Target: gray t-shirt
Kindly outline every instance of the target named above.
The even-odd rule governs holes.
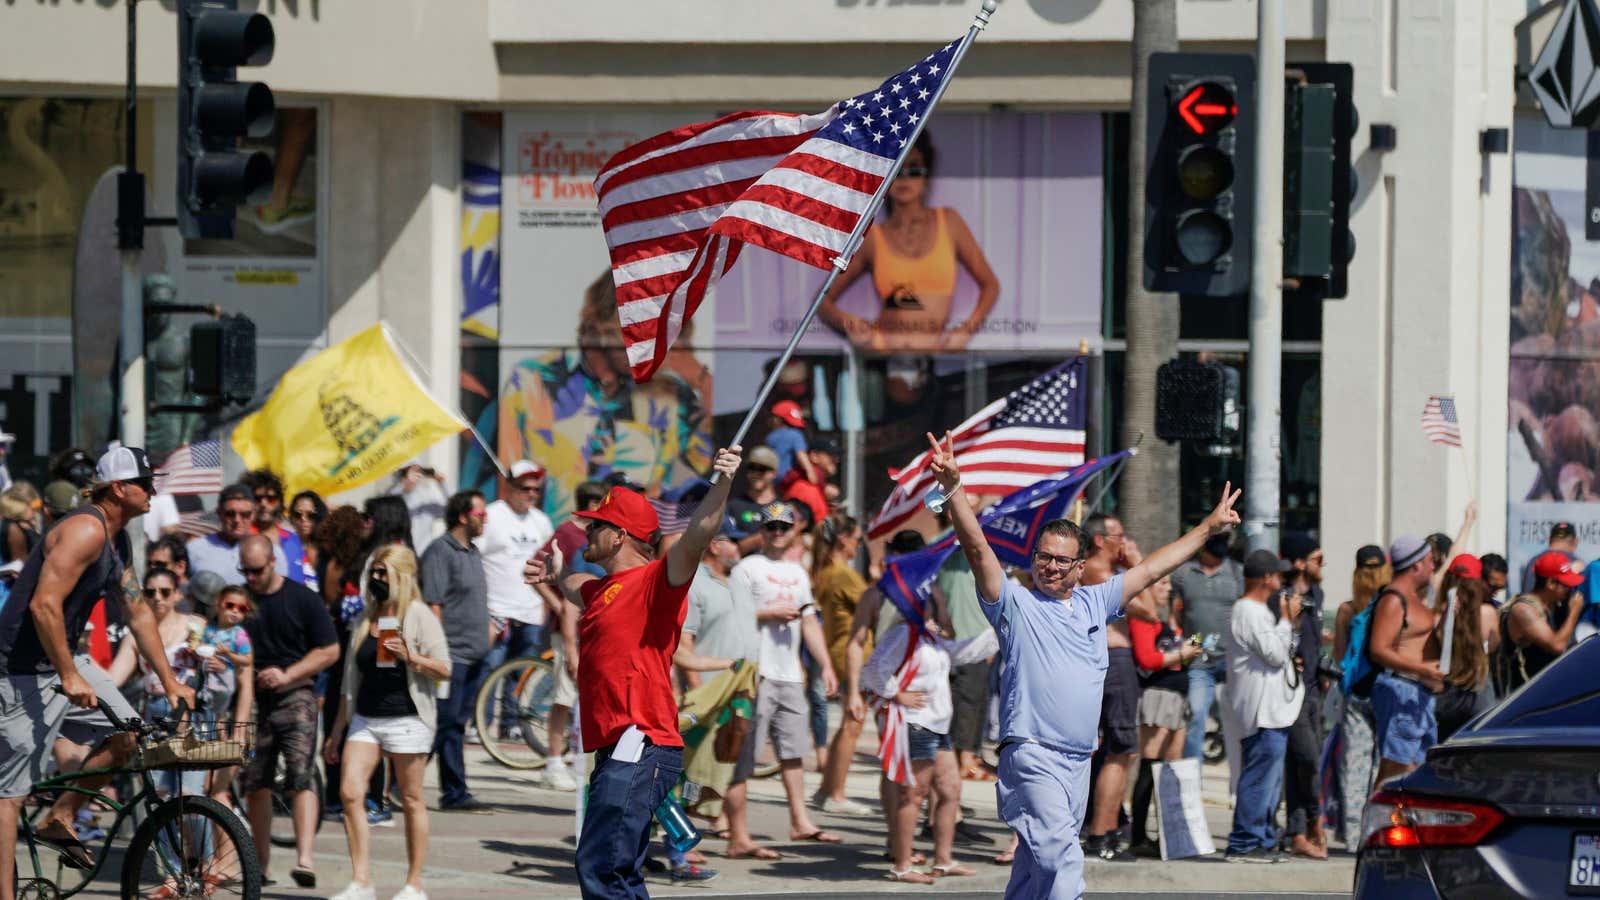
[[[1243,565],[1232,559],[1224,559],[1218,570],[1208,575],[1203,571],[1198,560],[1190,560],[1173,572],[1171,578],[1173,590],[1183,603],[1182,626],[1185,632],[1191,635],[1224,634],[1230,629],[1232,606],[1244,592]]]
[[[199,572],[211,572],[221,577],[227,585],[244,585],[244,576],[238,569],[240,562],[240,543],[227,544],[217,533],[190,540],[186,546],[191,576]],[[274,548],[274,569],[279,575],[289,576],[287,561],[282,549]]]
[[[689,589],[688,607],[683,630],[695,636],[695,651],[697,655],[718,658],[757,661],[760,653],[760,640],[753,603],[736,600],[725,579],[719,577],[702,563]]]
[[[420,560],[421,591],[427,603],[439,607],[452,662],[472,663],[484,658],[489,650],[487,584],[479,551],[470,542],[464,547],[447,531],[427,547]]]

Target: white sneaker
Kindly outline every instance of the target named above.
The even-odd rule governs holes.
[[[559,759],[552,759],[547,762],[544,772],[543,783],[547,788],[565,792],[576,792],[577,784],[566,763]]]
[[[332,896],[329,900],[375,900],[375,888],[370,884],[362,885],[352,881],[340,892]]]
[[[406,884],[393,896],[392,900],[428,900],[428,896],[425,891]]]
[[[466,727],[464,740],[466,744],[478,745],[482,745],[482,740],[475,726],[470,724]]]
[[[821,810],[826,813],[841,815],[863,817],[874,815],[874,811],[866,805],[852,799],[847,798],[841,801],[830,798],[824,798],[820,806]]]

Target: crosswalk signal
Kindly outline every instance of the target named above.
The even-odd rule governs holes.
[[[1254,59],[1235,54],[1159,53],[1151,55],[1147,115],[1144,278],[1146,289],[1212,297],[1236,296],[1248,291],[1250,281],[1255,117],[1252,101],[1255,81]]]
[[[233,238],[234,207],[271,181],[274,167],[266,153],[238,151],[240,137],[266,137],[275,125],[275,104],[269,87],[261,82],[236,82],[236,67],[266,65],[272,58],[276,36],[269,18],[259,13],[237,11],[237,0],[181,0],[178,17],[178,84],[179,162],[177,207],[180,231],[187,238]]]

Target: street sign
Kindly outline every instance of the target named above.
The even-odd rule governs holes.
[[[1527,77],[1550,126],[1558,128],[1588,128],[1600,121],[1600,9],[1594,0],[1566,0],[1557,22]]]

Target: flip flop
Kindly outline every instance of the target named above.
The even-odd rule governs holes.
[[[935,877],[919,872],[914,869],[901,870],[895,870],[891,868],[887,875],[890,880],[898,882],[905,882],[921,884],[933,884],[937,882]]]
[[[810,833],[790,838],[793,841],[810,841],[833,844],[836,843],[842,843],[842,838],[820,829]]]
[[[743,859],[772,860],[782,859],[782,854],[765,847],[757,847],[751,850],[735,852],[728,852],[724,854],[725,858],[734,860]]]
[[[958,863],[954,863],[947,865],[933,865],[928,873],[937,878],[946,877],[956,877],[975,876],[977,872]]]
[[[93,869],[95,862],[93,855],[82,841],[75,836],[53,835],[40,831],[35,833],[36,838],[58,852],[63,863],[69,867],[82,871],[87,871]]]
[[[995,865],[1011,865],[1014,861],[1015,852],[1008,850],[996,855],[991,862]]]
[[[317,877],[314,871],[308,868],[298,866],[291,870],[290,876],[296,885],[302,888],[315,888],[317,881]]]

